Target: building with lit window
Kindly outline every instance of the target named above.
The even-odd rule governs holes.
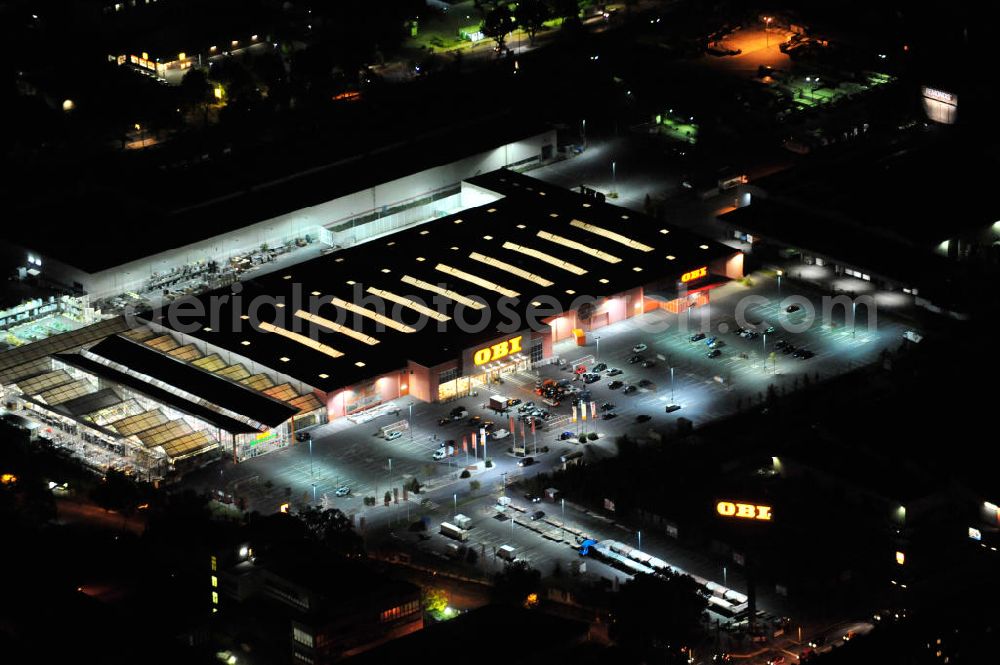
[[[408,582],[390,579],[360,563],[339,558],[320,547],[297,543],[265,546],[258,552],[246,545],[239,547],[235,556],[212,572],[212,596],[222,614],[228,613],[240,619],[251,616],[269,628],[273,635],[259,635],[260,639],[284,644],[293,662],[311,665],[335,662],[423,628],[423,613],[420,588]]]

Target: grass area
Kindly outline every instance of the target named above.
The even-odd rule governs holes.
[[[675,140],[691,144],[695,144],[697,140],[698,130],[698,125],[675,116],[667,114],[661,114],[656,117],[656,123],[661,134]]]

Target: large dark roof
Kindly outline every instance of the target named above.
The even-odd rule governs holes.
[[[90,353],[99,356],[138,373],[163,382],[229,411],[248,417],[270,427],[278,426],[297,413],[297,409],[285,403],[166,355],[141,344],[116,335],[107,338],[89,349]]]
[[[55,355],[60,361],[117,384],[127,387],[156,401],[216,426],[232,434],[253,433],[259,431],[245,423],[217,412],[202,405],[188,400],[179,395],[79,354],[66,353]]]
[[[637,287],[674,284],[683,273],[736,253],[732,248],[665,225],[639,213],[597,201],[504,169],[471,179],[471,184],[506,195],[499,200],[239,284],[239,299],[232,298],[229,288],[198,297],[203,313],[172,322],[164,311],[147,314],[170,328],[200,323],[196,332],[185,332],[328,392],[405,366],[408,359],[430,367],[455,358],[464,350],[530,326],[525,323],[499,332],[498,327],[513,311],[523,323],[530,308],[540,319],[569,310],[575,298],[612,296]],[[414,298],[451,318],[439,326],[436,320],[414,332],[400,331],[355,314],[342,306],[380,301],[369,289],[384,290],[397,297]],[[270,298],[255,310],[259,320],[303,333],[332,349],[333,356],[278,333],[261,331],[239,317],[253,315],[252,302]],[[310,325],[295,313],[302,309],[352,329],[347,333]],[[386,313],[406,324],[417,323],[418,312],[383,300]],[[442,287],[489,305],[480,312],[432,291]],[[489,286],[457,276],[447,268],[458,269],[517,294],[516,298],[503,297]],[[551,234],[580,245],[571,248],[539,234]],[[505,242],[546,254],[542,258],[524,253]],[[553,305],[540,308],[530,305],[544,295]],[[484,258],[500,260],[514,268],[484,263]],[[601,235],[602,231],[620,235],[616,240]],[[339,298],[346,303],[331,304],[328,298]],[[461,330],[456,319],[470,323]],[[372,339],[356,340],[357,332]],[[500,301],[509,309],[497,311]]]
[[[11,219],[31,219],[32,224],[9,224],[0,230],[0,235],[14,243],[90,273],[94,273],[319,204],[514,141],[543,132],[545,125],[506,117],[492,116],[481,120],[459,123],[392,142],[395,137],[387,136],[384,144],[363,144],[335,147],[339,152],[322,152],[322,156],[302,157],[293,164],[256,154],[236,155],[199,165],[157,171],[160,186],[143,190],[104,181],[34,196],[41,201],[11,212]],[[153,170],[157,165],[136,161],[132,168],[137,171]],[[79,221],[86,219],[101,219],[100,230]],[[41,228],[59,228],[59,233],[38,233]]]

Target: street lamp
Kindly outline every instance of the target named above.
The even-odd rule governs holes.
[[[457,493],[454,493],[453,495],[454,515],[457,515]]]
[[[765,25],[766,43],[766,48],[769,48],[769,27],[773,19],[774,18],[769,16],[764,18]]]
[[[674,369],[676,369],[672,366],[670,367],[671,383],[671,402],[674,402]]]
[[[410,437],[412,442],[413,437],[412,416],[413,404],[412,401],[409,405],[408,427],[410,431]]]
[[[766,374],[766,362],[767,358],[766,345],[766,338],[767,334],[766,331],[763,335],[762,355],[763,363],[763,369]]]
[[[616,162],[612,160],[612,177],[613,181],[612,186],[612,193],[616,193]]]
[[[783,273],[781,269],[777,270],[777,279],[778,295],[780,299],[781,289],[781,280]]]
[[[638,541],[638,548],[641,552],[641,530],[639,531],[637,531]]]
[[[596,336],[594,337],[596,345],[595,357],[596,358],[594,359],[599,360],[599,342],[601,338],[600,336]]]
[[[852,301],[852,338],[854,338],[856,333],[856,301]]]
[[[313,452],[313,441],[311,435],[309,437],[309,445],[310,467],[310,475],[312,480],[314,480]]]

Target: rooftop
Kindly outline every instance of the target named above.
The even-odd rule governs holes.
[[[528,328],[529,324],[569,310],[575,299],[608,297],[647,284],[660,289],[678,282],[682,274],[734,254],[734,249],[666,225],[641,214],[592,199],[509,171],[501,170],[473,178],[468,183],[504,195],[496,201],[239,284],[239,293],[226,289],[204,295],[173,311],[184,314],[183,320],[170,321],[166,310],[142,315],[274,369],[327,392],[406,366],[409,359],[429,368],[456,357],[465,349]],[[517,325],[501,326],[516,318]]]

